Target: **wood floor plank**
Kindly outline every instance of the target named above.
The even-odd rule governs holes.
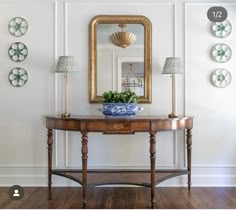
[[[187,188],[180,187],[176,188],[160,187],[156,189],[156,194],[157,208],[166,209],[208,209],[206,208],[215,209],[236,209],[236,188],[230,187],[193,187],[190,192]],[[0,188],[0,209],[16,209],[20,208],[27,209],[77,209],[82,208],[82,189],[79,187],[52,187],[52,200],[48,200],[48,192],[47,188],[35,187],[24,187],[25,195],[21,200],[11,200],[8,195],[9,188],[5,187]],[[87,196],[87,208],[92,209],[142,209],[151,208],[150,201],[150,188],[134,187],[98,187],[96,188],[89,188]]]

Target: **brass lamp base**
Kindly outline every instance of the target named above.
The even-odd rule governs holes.
[[[172,118],[178,118],[178,117],[175,113],[171,112],[173,113],[167,115],[169,116],[167,117]]]
[[[65,118],[69,118],[71,115],[71,114],[66,112],[66,113],[61,114],[61,117]]]

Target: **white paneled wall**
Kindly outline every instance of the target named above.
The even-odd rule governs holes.
[[[28,1],[23,3],[22,1],[0,1],[0,7],[1,19],[0,23],[1,39],[0,43],[1,47],[0,54],[1,60],[0,83],[1,113],[0,128],[1,137],[0,144],[0,186],[20,183],[25,184],[44,184],[47,159],[44,122],[43,115],[54,112],[54,75],[52,72],[55,60],[54,55],[54,3],[43,1]],[[16,67],[23,67],[28,73],[29,80],[23,87],[19,88],[11,86],[8,80],[8,75],[11,69]],[[8,24],[13,17],[22,17],[26,19],[29,25],[28,31],[23,37],[14,37],[8,31]],[[28,57],[22,62],[13,62],[8,56],[8,47],[15,42],[22,42],[28,47]]]
[[[215,5],[210,3],[202,4],[192,4],[190,3],[186,5],[186,35],[185,39],[186,47],[186,88],[187,92],[186,101],[187,105],[186,109],[187,113],[195,115],[194,124],[194,138],[198,142],[194,144],[193,157],[193,169],[197,176],[201,180],[206,179],[205,174],[212,178],[208,183],[213,186],[216,181],[220,185],[228,185],[235,184],[236,178],[235,174],[236,170],[236,160],[234,152],[236,148],[236,144],[235,140],[236,136],[235,130],[236,120],[236,114],[234,110],[236,105],[236,101],[234,95],[234,91],[236,87],[235,80],[235,55],[236,43],[235,39],[236,11],[236,3],[218,4],[219,6],[223,6],[228,12],[227,20],[231,22],[233,30],[229,36],[225,38],[218,38],[212,35],[211,24],[206,15],[208,9]],[[227,88],[216,88],[211,82],[211,72],[218,68],[224,68],[230,71],[232,75],[232,82]],[[223,43],[229,45],[232,50],[232,57],[227,63],[218,63],[212,59],[210,53],[213,46],[219,43]]]
[[[171,78],[160,73],[166,57],[173,56],[182,56],[186,69],[186,75],[177,75],[177,110],[180,115],[185,113],[195,116],[193,134],[193,186],[220,185],[236,185],[235,171],[236,160],[233,152],[236,147],[233,126],[235,122],[234,106],[236,102],[233,97],[234,83],[234,51],[236,44],[233,39],[236,16],[236,5],[219,3],[228,10],[230,20],[233,26],[233,32],[225,41],[230,45],[233,51],[233,58],[224,66],[231,70],[233,81],[231,85],[224,89],[219,89],[212,86],[209,80],[209,74],[215,67],[222,66],[211,60],[208,52],[212,44],[222,40],[215,38],[210,34],[209,27],[210,23],[206,15],[208,9],[217,3],[195,3],[178,0],[169,2],[157,0],[120,1],[110,0],[44,0],[40,1],[30,0],[6,0],[0,2],[0,56],[1,60],[0,83],[1,112],[0,131],[1,135],[0,146],[0,186],[10,186],[14,184],[37,186],[47,186],[47,157],[46,132],[43,115],[63,112],[63,75],[54,75],[55,59],[60,55],[74,55],[79,60],[79,73],[69,74],[69,111],[73,114],[101,115],[96,109],[99,105],[89,104],[88,95],[88,31],[89,22],[95,15],[143,15],[149,18],[152,23],[152,85],[152,103],[143,105],[144,111],[139,115],[167,115],[171,109]],[[90,168],[149,168],[149,134],[123,135],[117,136],[92,133],[89,136],[89,157],[88,162]],[[175,133],[169,132],[157,133],[157,166],[161,168],[180,168],[185,167],[184,136],[183,130]],[[80,133],[57,131],[55,135],[54,154],[54,166],[60,168],[81,168],[81,140]],[[20,63],[15,63],[9,59],[7,52],[10,44],[17,41],[25,42],[30,52],[26,60]],[[13,88],[8,81],[8,72],[16,66],[20,66],[28,70],[29,80],[23,88]],[[18,16],[25,18],[29,24],[29,31],[23,37],[14,37],[8,33],[8,24],[11,19]],[[161,186],[174,185],[181,186],[186,184],[186,177],[181,177],[164,182]],[[53,176],[53,185],[77,185],[63,178]]]

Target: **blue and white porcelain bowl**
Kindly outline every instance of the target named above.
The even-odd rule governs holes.
[[[103,103],[103,107],[102,108],[98,108],[98,111],[102,112],[106,117],[134,117],[137,113],[138,112],[143,110],[143,108],[142,107],[138,107],[137,103]]]

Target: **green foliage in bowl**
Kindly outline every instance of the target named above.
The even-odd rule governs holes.
[[[136,93],[129,90],[120,92],[114,91],[115,92],[111,91],[105,92],[103,94],[103,103],[137,103],[139,98],[136,94]]]

